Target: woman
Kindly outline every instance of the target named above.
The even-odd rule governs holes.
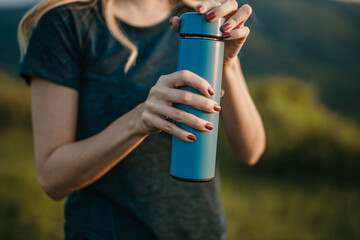
[[[221,111],[222,118],[229,137],[240,159],[248,165],[254,165],[264,151],[265,137],[261,119],[249,94],[237,56],[250,31],[244,24],[252,12],[248,4],[238,8],[236,0],[227,0],[221,5],[211,0],[184,4],[162,0],[45,0],[25,16],[19,27],[20,46],[25,54],[19,73],[31,84],[32,107],[36,162],[39,180],[42,187],[49,196],[57,201],[69,195],[65,208],[65,239],[225,239],[225,220],[218,194],[217,178],[210,182],[199,184],[177,181],[169,177],[170,141],[171,134],[187,142],[196,141],[196,136],[177,127],[165,117],[174,119],[201,131],[211,131],[213,124],[174,108],[172,103],[183,103],[211,113]],[[187,11],[193,11],[190,5],[212,22],[223,16],[228,20],[223,26],[225,45],[223,87],[226,92],[220,105],[207,97],[213,94],[213,90],[206,80],[188,71],[176,72],[176,59],[179,23],[179,15]],[[189,85],[199,90],[203,95],[186,92],[175,87]]]

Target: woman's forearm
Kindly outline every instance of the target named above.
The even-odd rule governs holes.
[[[35,144],[36,165],[41,186],[49,196],[55,199],[60,199],[74,191],[92,183],[101,177],[126,156],[144,140],[148,134],[152,134],[164,131],[184,141],[191,142],[195,141],[191,134],[165,119],[168,117],[200,131],[212,131],[206,127],[211,123],[173,107],[173,103],[179,103],[188,105],[210,113],[218,112],[217,103],[206,96],[210,96],[211,86],[206,80],[191,72],[184,70],[160,77],[157,82],[151,89],[146,101],[118,119],[101,132],[89,138],[79,141],[75,141],[75,134],[77,125],[78,103],[78,91],[43,79],[33,78],[31,82],[33,124]],[[204,96],[186,91],[177,89],[177,86],[187,86],[191,86],[201,92]]]
[[[88,185],[100,178],[125,157],[145,139],[147,135],[141,132],[136,124],[136,118],[138,118],[138,106],[115,121],[100,133],[89,138],[79,141],[66,144],[55,149],[48,157],[42,166],[41,173],[39,175],[40,183],[49,196],[55,199],[60,199],[72,192]]]
[[[265,148],[265,134],[261,118],[251,97],[244,78],[241,68],[239,58],[235,57],[230,63],[224,65],[223,76],[223,87],[225,91],[225,94],[221,101],[222,111],[221,113],[225,128],[230,141],[237,154],[247,165],[255,165],[263,153]]]

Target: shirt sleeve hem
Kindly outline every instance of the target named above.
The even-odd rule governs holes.
[[[19,74],[26,82],[29,87],[31,84],[31,78],[38,78],[51,82],[67,87],[71,88],[78,91],[78,86],[77,86],[73,84],[69,84],[70,81],[65,81],[58,79],[55,77],[44,76],[40,74],[30,73],[24,72],[20,72]]]

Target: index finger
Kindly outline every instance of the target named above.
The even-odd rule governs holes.
[[[207,0],[203,1],[197,5],[196,4],[195,9],[198,13],[203,14],[214,8],[221,5],[220,4],[220,3],[214,0]]]
[[[210,11],[206,13],[206,17],[209,22],[215,21],[222,17],[228,18],[230,16],[237,11],[238,5],[237,1],[235,0],[226,0],[223,4],[216,7]]]
[[[186,70],[182,70],[171,74],[167,76],[165,83],[168,87],[175,88],[177,88],[183,86],[189,86],[197,90],[206,96],[210,96],[214,95],[213,89],[209,82],[205,80],[205,79],[194,73],[190,71]]]

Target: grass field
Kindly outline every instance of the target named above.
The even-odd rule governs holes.
[[[359,207],[360,197],[360,190],[355,186],[347,186],[335,185],[319,180],[306,179],[289,181],[285,179],[271,179],[260,177],[245,175],[237,178],[232,178],[224,177],[222,187],[222,197],[226,210],[228,221],[228,225],[229,239],[252,239],[256,240],[269,239],[312,239],[316,240],[325,239],[360,239],[360,211]]]
[[[63,203],[50,200],[42,191],[38,183],[35,166],[33,150],[32,134],[29,130],[12,128],[2,132],[0,136],[0,181],[2,184],[0,186],[0,239],[6,239],[10,240],[14,239],[36,239],[40,240],[51,239],[62,239],[63,209]]]

